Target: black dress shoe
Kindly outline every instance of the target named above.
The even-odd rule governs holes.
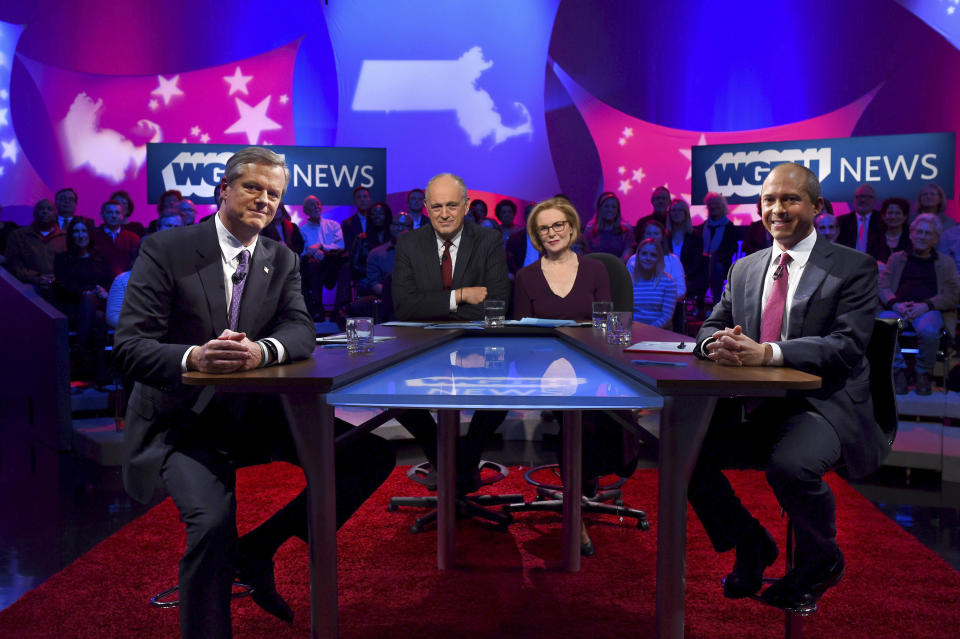
[[[738,544],[736,548],[736,560],[732,571],[724,581],[723,588],[724,596],[733,599],[748,597],[758,592],[762,586],[762,579],[765,568],[773,564],[779,554],[775,541],[766,529],[758,525],[756,529]]]
[[[236,561],[236,569],[237,581],[252,586],[251,599],[269,613],[290,624],[293,623],[294,613],[290,607],[276,590],[274,576],[274,562],[270,559],[265,559],[248,556],[241,556]]]
[[[840,553],[833,561],[819,562],[813,567],[801,565],[788,572],[784,577],[774,583],[762,593],[761,597],[767,604],[783,609],[807,608],[813,606],[828,589],[838,583],[844,574],[844,559]]]

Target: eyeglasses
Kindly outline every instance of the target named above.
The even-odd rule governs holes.
[[[546,225],[538,227],[537,230],[538,235],[543,236],[547,236],[552,231],[557,234],[561,233],[565,229],[568,222],[566,220],[562,221],[559,221],[551,225]]]

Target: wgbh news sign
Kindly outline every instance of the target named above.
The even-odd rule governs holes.
[[[271,150],[283,156],[290,170],[290,181],[284,201],[289,204],[300,204],[309,195],[317,195],[325,205],[353,205],[352,191],[360,185],[370,190],[373,201],[386,200],[386,151],[380,148],[272,146]],[[223,175],[227,159],[245,145],[153,143],[147,145],[147,171],[148,201],[155,204],[165,190],[179,190],[183,196],[198,204],[214,204],[213,191]]]
[[[954,187],[955,133],[921,134],[859,137],[721,145],[694,146],[692,150],[692,204],[701,204],[707,192],[719,192],[732,204],[756,203],[761,186],[768,173],[779,164],[792,162],[804,165],[819,176],[824,197],[831,200],[851,201],[855,190],[860,184],[869,184],[875,188],[879,199],[898,196],[913,200],[924,183],[936,182],[951,199]]]

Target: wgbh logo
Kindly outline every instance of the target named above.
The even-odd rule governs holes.
[[[725,152],[706,170],[705,177],[708,191],[717,192],[727,197],[735,196],[744,197],[759,196],[761,186],[767,174],[777,165],[790,162],[802,164],[818,175],[821,182],[831,174],[831,147],[825,148],[770,150],[743,152]]]
[[[230,151],[218,153],[192,153],[183,151],[176,155],[173,160],[162,169],[161,173],[165,190],[179,190],[185,197],[212,198],[215,187],[219,182],[224,172],[227,160],[234,154]]]

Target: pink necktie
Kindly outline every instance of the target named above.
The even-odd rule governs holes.
[[[867,220],[866,216],[858,216],[858,236],[856,245],[856,249],[862,252],[866,252],[866,240]]]
[[[450,253],[450,247],[453,241],[447,240],[444,243],[444,252],[441,261],[441,267],[444,290],[452,290],[452,276],[453,272],[452,265],[452,261]]]
[[[788,274],[787,265],[791,259],[790,254],[783,252],[779,264],[774,273],[772,289],[762,312],[761,321],[761,343],[780,341],[781,330],[785,308],[788,288]]]

